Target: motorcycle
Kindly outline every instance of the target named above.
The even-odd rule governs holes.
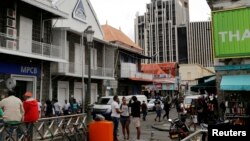
[[[186,137],[190,134],[190,130],[187,125],[178,118],[177,118],[173,120],[171,119],[170,119],[167,121],[171,124],[170,127],[169,134],[169,138],[173,140],[177,140],[181,141],[180,140],[185,138]]]

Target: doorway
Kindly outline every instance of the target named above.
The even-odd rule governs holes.
[[[16,93],[16,95],[15,96],[21,99],[22,100],[23,100],[23,96],[25,92],[29,91],[32,92],[33,96],[33,98],[36,98],[36,92],[35,94],[36,88],[36,78],[35,76],[31,76],[15,75],[11,75],[11,79],[12,77],[16,82],[16,87],[14,89]]]

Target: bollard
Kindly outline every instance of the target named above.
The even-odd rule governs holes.
[[[102,121],[94,121],[89,124],[89,141],[113,141],[113,122],[108,121],[104,120]]]

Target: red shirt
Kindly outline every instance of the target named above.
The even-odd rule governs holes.
[[[38,108],[38,104],[37,100],[33,99],[34,98],[31,98],[27,99],[27,100],[23,102],[24,112],[25,112],[24,115],[24,122],[36,122],[38,120],[39,116]]]

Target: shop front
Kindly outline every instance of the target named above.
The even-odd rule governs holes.
[[[36,91],[37,93],[37,80],[41,73],[40,67],[36,65],[26,64],[18,63],[0,62],[0,80],[2,80],[0,87],[1,87],[1,94],[6,94],[7,92],[7,88],[5,84],[5,83],[8,78],[12,78],[14,80],[15,84],[15,86],[14,91],[16,92],[16,96],[22,99],[24,97],[22,97],[25,92],[28,91],[32,92],[34,94],[33,97],[36,98],[37,98]]]
[[[249,124],[250,113],[248,112],[250,108],[250,94],[249,96],[250,90],[250,74],[239,74],[241,75],[233,74],[234,71],[229,71],[229,75],[222,75],[221,77],[220,86],[221,96],[223,97],[223,101],[225,102],[226,109],[225,114],[225,118],[230,120],[235,124],[241,124],[239,125]],[[242,73],[242,70],[240,71],[241,70],[237,71]]]

